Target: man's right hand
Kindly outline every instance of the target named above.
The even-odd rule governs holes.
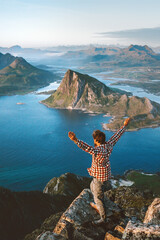
[[[127,126],[131,120],[131,118],[127,118],[124,122],[124,126]]]
[[[75,133],[70,131],[68,134],[69,137],[72,141],[77,142],[77,139]]]

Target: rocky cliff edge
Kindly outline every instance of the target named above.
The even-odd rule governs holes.
[[[59,240],[57,239],[66,240],[107,240],[114,239],[112,240],[124,239],[128,240],[130,239],[134,240],[139,239],[143,240],[150,239],[160,239],[160,198],[155,198],[151,205],[149,207],[146,213],[143,223],[135,218],[132,218],[127,222],[128,219],[125,216],[123,208],[122,208],[105,196],[105,203],[107,211],[107,223],[97,226],[93,225],[92,222],[94,220],[99,219],[99,214],[90,206],[90,202],[94,201],[90,189],[84,189],[79,195],[71,204],[67,209],[62,215],[59,220],[52,232],[50,231],[44,232],[35,239],[38,240]]]

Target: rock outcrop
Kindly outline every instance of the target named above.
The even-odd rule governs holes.
[[[90,190],[88,189],[84,189],[80,194],[72,203],[64,213],[63,213],[54,230],[53,233],[47,233],[51,235],[49,236],[55,237],[55,234],[59,235],[65,238],[65,239],[86,240],[93,240],[104,239],[105,235],[107,229],[111,229],[115,227],[122,217],[124,217],[123,214],[122,209],[118,207],[115,203],[106,198],[105,200],[105,204],[107,209],[107,223],[97,227],[92,224],[92,221],[99,219],[99,214],[90,206],[90,202],[94,201],[93,200],[93,197]],[[41,235],[36,239],[39,240],[43,240],[46,238],[42,238],[43,235]]]
[[[93,180],[89,177],[86,177],[77,175],[70,173],[67,173],[63,174],[59,177],[55,177],[48,182],[43,191],[44,193],[48,193],[52,195],[57,194],[58,194],[62,195],[67,196],[65,195],[73,197],[73,199],[78,196],[81,191],[85,188],[89,188],[91,180]]]

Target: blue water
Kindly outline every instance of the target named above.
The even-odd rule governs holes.
[[[28,94],[21,96],[6,96],[0,98],[0,185],[17,191],[36,190],[42,190],[48,181],[55,176],[59,176],[64,173],[70,172],[82,175],[88,176],[86,168],[90,166],[91,162],[91,156],[80,149],[68,138],[68,131],[74,131],[79,139],[81,139],[93,145],[92,134],[93,130],[98,129],[102,130],[102,123],[108,121],[108,118],[101,115],[92,116],[88,114],[78,111],[50,109],[39,103],[39,101],[47,97],[43,95]],[[126,132],[122,137],[115,147],[110,159],[113,174],[121,174],[128,169],[142,169],[149,172],[155,172],[160,171],[160,128],[154,129],[143,129],[137,132]],[[17,101],[25,103],[24,105],[16,105]],[[106,132],[107,138],[111,136],[112,132]]]
[[[17,191],[42,190],[50,179],[63,173],[70,172],[81,175],[88,176],[87,167],[91,166],[91,156],[80,149],[68,138],[68,131],[74,131],[79,139],[82,139],[93,146],[92,132],[96,129],[102,130],[102,123],[108,122],[109,118],[99,115],[94,115],[85,113],[78,111],[50,109],[38,102],[48,97],[45,95],[36,95],[34,92],[33,94],[9,96],[0,97],[0,185]],[[113,174],[123,174],[125,170],[131,169],[142,169],[148,172],[155,172],[160,171],[160,128],[153,129],[149,128],[134,132],[127,132],[122,136],[120,140],[116,145],[110,158],[112,171]],[[56,89],[60,84],[56,82],[44,88],[38,90],[38,92],[47,90]],[[110,86],[111,82],[102,78],[101,73],[95,75],[99,80]],[[114,133],[105,131],[107,139]],[[58,71],[64,74],[65,69],[60,67]],[[130,88],[133,94],[137,95],[137,90]],[[17,101],[25,103],[24,105],[16,105]],[[146,96],[146,92],[141,92],[142,96]],[[160,102],[160,97],[154,101]]]

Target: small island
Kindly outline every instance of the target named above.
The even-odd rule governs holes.
[[[16,105],[24,105],[26,103],[21,102],[17,102]]]

